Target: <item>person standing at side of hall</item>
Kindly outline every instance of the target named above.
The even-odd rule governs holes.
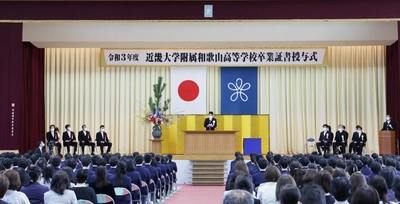
[[[208,118],[206,118],[204,122],[204,126],[206,129],[207,130],[215,130],[215,129],[217,126],[217,121],[214,117],[214,115],[212,111],[210,111],[209,114]]]
[[[391,116],[389,115],[387,115],[386,120],[383,125],[382,131],[394,131],[398,128],[397,127],[395,122],[391,120]]]

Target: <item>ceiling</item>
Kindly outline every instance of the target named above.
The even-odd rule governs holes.
[[[337,46],[380,45],[389,45],[395,42],[398,37],[397,21],[338,21],[330,22],[316,21],[310,22],[288,21],[284,22],[258,21],[224,21],[214,22],[201,21],[161,22],[145,21],[142,22],[23,22],[23,41],[28,41],[41,48],[142,48],[247,48],[280,47]]]

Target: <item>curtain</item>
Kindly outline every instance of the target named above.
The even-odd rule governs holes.
[[[361,47],[329,47],[328,52],[330,65],[317,67],[259,67],[260,89],[259,101],[260,105],[260,113],[270,113],[270,151],[290,154],[303,152],[306,138],[318,138],[323,124],[328,123],[332,128],[335,133],[339,124],[344,124],[349,134],[349,142],[357,124],[361,125],[368,138],[365,152],[378,152],[378,132],[385,117],[386,112],[385,79],[385,48],[381,46],[365,46]]]
[[[386,62],[387,60],[386,87],[387,112],[399,125],[400,119],[400,110],[398,107],[400,103],[399,89],[400,85],[400,79],[399,81],[400,75],[399,66],[400,62],[399,55],[399,44],[397,40],[395,43],[390,46],[387,46],[387,53]],[[396,130],[396,134],[397,142],[400,138],[400,131]]]
[[[330,124],[335,132],[339,124],[345,124],[350,135],[354,132],[356,125],[361,125],[368,136],[366,152],[378,152],[378,131],[386,113],[385,72],[385,48],[381,46],[362,46],[358,47],[328,47],[330,66],[266,67],[259,67],[259,109],[259,114],[269,114],[270,147],[271,151],[286,154],[290,154],[303,152],[305,139],[311,137],[317,138],[324,122]],[[147,100],[152,94],[152,86],[156,81],[158,76],[163,76],[166,83],[170,84],[170,76],[169,67],[100,67],[100,49],[90,48],[56,48],[48,48],[46,53],[45,94],[46,126],[55,123],[62,131],[65,124],[71,124],[75,132],[79,131],[82,124],[86,124],[93,134],[98,131],[100,125],[104,124],[113,144],[113,152],[117,151],[121,153],[143,152],[150,151],[150,143],[151,135],[150,128],[143,125],[138,117],[142,114],[142,109],[147,106]],[[220,111],[220,67],[209,67],[207,75],[207,109],[219,115]],[[170,91],[167,87],[165,97],[170,97]]]
[[[22,118],[21,120],[23,102],[21,98],[23,89],[22,84],[23,77],[22,76],[23,71],[22,64],[22,45],[21,41],[22,37],[22,23],[0,23],[0,79],[0,94],[1,98],[0,103],[0,141],[0,150],[10,150],[14,151],[18,149],[19,142],[22,138],[21,131],[21,126]],[[13,103],[15,107],[11,107]]]
[[[25,41],[23,44],[23,80],[21,81],[23,88],[22,101],[23,101],[22,105],[21,138],[19,142],[19,152],[23,153],[29,150],[37,147],[37,141],[45,141],[45,128],[44,92],[44,49],[39,49],[30,43]]]
[[[136,151],[142,152],[149,151],[150,145],[149,140],[151,137],[150,127],[143,125],[139,117],[144,114],[143,109],[147,107],[148,98],[153,95],[152,85],[156,83],[158,76],[164,76],[164,82],[168,82],[169,78],[169,73],[167,67],[100,67],[100,49],[70,48],[67,49],[59,48],[46,49],[46,60],[45,89],[46,99],[45,103],[46,111],[46,125],[54,124],[60,128],[60,132],[65,131],[64,125],[71,124],[73,131],[77,134],[83,124],[86,124],[88,129],[94,136],[99,130],[100,125],[105,125],[105,129],[113,145],[112,152],[129,153]],[[166,89],[166,96],[169,96],[169,89]]]

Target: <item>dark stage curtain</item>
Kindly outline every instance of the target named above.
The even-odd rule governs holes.
[[[0,150],[17,150],[19,145],[20,137],[21,133],[20,129],[21,125],[21,112],[22,108],[21,93],[22,89],[21,85],[22,79],[22,23],[0,23],[0,97],[1,95],[0,104]]]
[[[21,135],[19,145],[19,152],[24,153],[29,150],[37,147],[37,142],[41,140],[45,143],[45,126],[44,97],[44,49],[40,49],[28,42],[23,42],[23,78],[22,85],[23,89],[22,94],[22,110]]]
[[[399,43],[398,41],[391,45],[392,46],[387,46],[386,53],[386,61],[387,65],[386,76],[386,93],[387,113],[390,114],[394,121],[398,123],[397,127],[399,128],[400,122],[400,96],[399,92],[400,84],[400,71],[399,67],[400,63],[399,52]],[[399,142],[400,130],[396,130],[396,137]]]

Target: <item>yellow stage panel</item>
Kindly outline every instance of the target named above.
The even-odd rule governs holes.
[[[269,115],[215,115],[217,122],[217,130],[238,130],[236,137],[236,147],[237,151],[243,152],[243,138],[262,138],[262,153],[265,154],[269,151]],[[207,116],[201,115],[187,115],[182,117],[176,124],[170,125],[170,127],[163,126],[162,145],[162,154],[174,154],[178,155],[184,153],[184,134],[181,130],[205,130],[204,126],[204,121]]]

